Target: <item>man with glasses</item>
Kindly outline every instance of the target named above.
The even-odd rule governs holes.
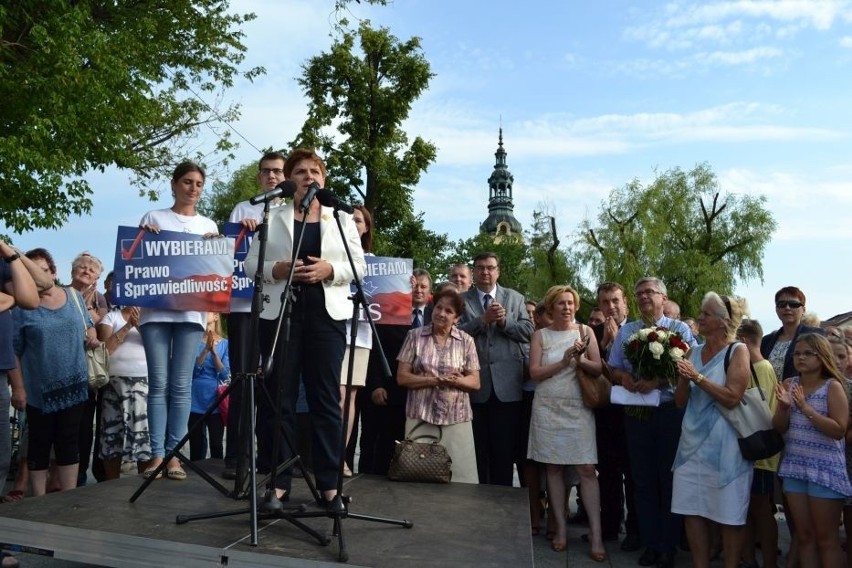
[[[465,302],[465,311],[457,327],[474,337],[480,364],[480,389],[470,394],[473,417],[473,431],[478,472],[480,483],[513,486],[513,465],[516,458],[522,410],[522,387],[524,371],[524,361],[522,345],[530,342],[534,327],[526,311],[524,297],[516,291],[497,285],[500,274],[499,257],[494,252],[483,252],[474,257],[474,286],[462,295]]]
[[[623,325],[616,336],[608,357],[608,364],[613,382],[621,385],[631,392],[648,393],[656,389],[660,391],[660,406],[646,409],[642,416],[626,412],[624,418],[628,455],[635,488],[635,500],[641,541],[646,548],[638,561],[639,565],[668,568],[674,565],[675,546],[680,542],[682,519],[671,512],[672,480],[672,466],[680,437],[683,412],[675,406],[673,388],[665,378],[637,376],[624,353],[624,347],[631,335],[645,327],[660,326],[679,333],[690,346],[696,345],[692,332],[684,322],[666,317],[662,310],[668,298],[665,284],[656,277],[644,277],[637,282],[634,290],[641,318]]]
[[[232,377],[252,371],[249,367],[248,360],[251,351],[249,343],[250,327],[251,298],[242,298],[232,297],[228,319],[229,358]],[[226,479],[236,479],[237,454],[240,446],[238,434],[242,402],[243,384],[237,384],[231,391],[226,436],[225,468],[222,475]],[[263,192],[272,190],[285,179],[283,171],[285,160],[285,156],[279,152],[267,152],[259,161],[257,179]],[[264,208],[263,202],[253,206],[248,199],[239,203],[233,208],[228,221],[241,224],[249,230],[254,231],[261,222]],[[281,203],[281,198],[275,198],[270,204],[275,207]],[[254,274],[246,276],[253,279]]]

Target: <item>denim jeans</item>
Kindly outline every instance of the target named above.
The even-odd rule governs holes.
[[[202,327],[193,323],[149,322],[140,327],[147,362],[149,390],[148,399],[148,417],[151,442],[152,457],[163,457],[174,449],[182,438],[186,435],[191,403],[191,382],[195,356],[204,332]]]
[[[0,485],[5,484],[9,471],[11,455],[10,409],[10,392],[7,372],[0,370]]]

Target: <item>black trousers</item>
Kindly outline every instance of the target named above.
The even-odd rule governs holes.
[[[311,418],[311,442],[313,465],[317,488],[323,492],[337,487],[339,457],[341,452],[342,422],[339,404],[339,377],[345,346],[345,322],[331,319],[325,310],[324,293],[321,285],[303,287],[294,305],[290,323],[289,340],[284,342],[284,333],[275,353],[272,375],[264,378],[264,385],[273,401],[279,400],[285,436],[279,436],[277,463],[273,463],[272,456],[276,424],[274,408],[266,396],[258,396],[258,448],[263,453],[257,467],[270,469],[292,458],[296,437],[296,407],[299,377],[303,380]],[[277,322],[264,319],[261,323],[261,348],[265,360],[269,354]],[[292,468],[287,468],[276,477],[275,484],[278,489],[290,490]]]
[[[219,414],[210,414],[204,422],[193,431],[189,438],[190,450],[190,461],[197,461],[206,459],[208,447],[208,439],[211,458],[220,459],[223,457],[223,440],[225,427]],[[192,430],[196,423],[202,421],[203,413],[190,413],[188,424],[188,429]]]
[[[510,402],[500,402],[492,390],[489,400],[484,403],[473,403],[473,432],[478,473],[480,483],[509,486],[513,485],[513,467],[517,452],[521,427],[522,401]]]
[[[629,458],[625,434],[623,408],[618,405],[611,405],[595,410],[598,462],[597,466],[600,489],[601,527],[603,535],[618,535],[626,506],[627,511],[625,526],[626,534],[638,534],[638,523],[635,509],[633,481],[629,465]]]

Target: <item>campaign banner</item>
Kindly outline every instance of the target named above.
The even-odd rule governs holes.
[[[255,232],[248,229],[240,223],[226,222],[224,226],[223,234],[227,237],[234,239],[233,270],[231,293],[232,297],[252,299],[253,293],[254,283],[253,279],[254,275],[246,275],[244,268],[244,263],[252,242]]]
[[[412,317],[411,276],[413,269],[413,260],[402,258],[365,256],[366,264],[366,271],[362,283],[366,302],[369,307],[371,317],[376,325],[400,325],[411,326]]]
[[[234,239],[225,237],[205,239],[200,235],[162,230],[157,234],[134,227],[118,227],[114,271],[114,302],[119,305],[186,311],[204,311],[225,312],[229,310],[231,285],[233,276]]]

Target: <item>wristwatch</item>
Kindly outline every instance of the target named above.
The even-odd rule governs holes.
[[[5,262],[7,263],[11,263],[20,258],[20,256],[21,256],[19,252],[15,252],[15,253],[9,256],[4,257]]]

